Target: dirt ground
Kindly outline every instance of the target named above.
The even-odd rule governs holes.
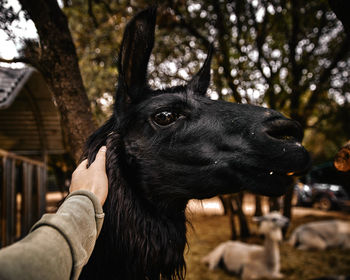
[[[235,280],[240,278],[227,274],[219,269],[210,272],[205,265],[201,263],[201,259],[221,242],[227,241],[230,237],[230,229],[228,217],[224,216],[221,204],[217,198],[212,199],[201,201],[191,201],[188,208],[189,212],[188,216],[190,223],[188,227],[188,247],[185,253],[187,267],[186,280]],[[328,250],[323,252],[311,251],[300,251],[293,248],[284,242],[281,245],[281,272],[285,275],[284,279],[297,280],[308,280],[323,276],[338,275],[350,275],[350,250]],[[326,212],[310,208],[293,207],[293,217],[287,235],[287,239],[295,227],[301,224],[312,221],[339,218],[339,219],[350,220],[350,213],[332,211]],[[47,211],[52,212],[56,211],[57,202],[62,199],[62,194],[57,192],[48,194],[48,200]],[[250,220],[254,211],[254,200],[252,196],[246,195],[244,203],[244,211]],[[256,225],[250,221],[250,228],[254,235],[247,242],[251,243],[262,244],[263,240],[253,233],[257,230]],[[263,211],[267,213],[267,203],[263,201]]]
[[[214,213],[221,212],[216,209],[213,213],[206,214],[202,211],[197,212],[193,212],[190,216],[191,227],[189,227],[188,234],[189,247],[186,253],[187,269],[186,280],[232,280],[240,278],[227,274],[219,269],[210,272],[205,265],[201,263],[201,258],[211,251],[221,242],[228,240],[230,237],[230,229],[228,217]],[[334,275],[350,275],[350,250],[343,250],[335,249],[322,252],[312,251],[302,251],[294,249],[284,242],[281,245],[281,272],[285,275],[284,279],[299,280],[313,279],[318,277]],[[328,212],[307,208],[294,207],[293,212],[293,218],[287,234],[287,238],[295,227],[301,224],[312,221],[338,218],[343,219],[350,220],[350,213],[345,213],[332,211]],[[260,244],[264,241],[255,235],[247,242]],[[256,225],[251,223],[250,229],[256,232]]]

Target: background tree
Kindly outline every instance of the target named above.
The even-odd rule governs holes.
[[[350,5],[349,1],[345,0],[328,0],[329,4],[339,20],[341,21],[346,32],[349,40],[350,40],[350,19],[347,12],[349,10],[350,6]]]
[[[74,159],[78,161],[82,152],[82,148],[87,137],[95,130],[96,126],[93,120],[89,101],[87,97],[80,73],[76,51],[68,25],[67,19],[55,0],[42,1],[20,0],[20,4],[27,17],[33,21],[37,30],[38,36],[37,46],[33,47],[33,42],[24,49],[31,52],[23,52],[26,56],[14,59],[15,62],[24,62],[33,66],[40,71],[53,94],[59,110],[61,114],[61,122],[67,143],[66,147]],[[7,8],[7,1],[2,0],[0,5],[2,17],[2,24],[6,29],[8,25],[16,19],[16,15],[11,7]]]
[[[316,162],[328,160],[349,137],[350,131],[344,117],[349,105],[349,43],[346,39],[342,25],[330,9],[326,0],[304,2],[295,0],[201,1],[169,0],[159,6],[157,40],[150,67],[151,86],[156,87],[181,83],[197,70],[204,59],[207,47],[213,41],[217,50],[213,65],[213,82],[209,93],[212,98],[221,98],[226,100],[267,106],[281,111],[285,114],[301,122],[305,129],[305,143],[312,153]],[[108,112],[108,107],[113,97],[116,77],[115,59],[123,28],[129,17],[139,10],[151,4],[154,1],[81,1],[68,1],[64,10],[70,20],[70,28],[76,45],[83,77],[90,98],[95,100],[94,108],[99,111],[101,121]],[[323,139],[322,143],[312,139]]]

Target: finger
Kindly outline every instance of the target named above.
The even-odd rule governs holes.
[[[102,146],[99,150],[96,156],[96,158],[94,162],[94,164],[100,167],[101,168],[105,169],[106,153],[106,146]]]
[[[86,159],[82,161],[75,170],[76,171],[86,170],[87,168],[88,159]]]

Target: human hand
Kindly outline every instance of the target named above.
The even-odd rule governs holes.
[[[100,200],[102,207],[106,199],[108,192],[108,181],[106,173],[105,165],[106,157],[106,147],[102,146],[98,152],[94,161],[87,169],[88,160],[86,159],[80,163],[73,173],[70,188],[70,192],[81,190],[86,190],[91,192]]]

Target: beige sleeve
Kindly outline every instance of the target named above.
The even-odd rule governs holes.
[[[87,191],[76,191],[69,195],[56,214],[45,214],[33,227],[30,234],[20,241],[0,251],[0,279],[77,279],[83,267],[87,262],[92,252],[98,235],[102,226],[104,215],[101,205],[97,198],[91,193]]]

